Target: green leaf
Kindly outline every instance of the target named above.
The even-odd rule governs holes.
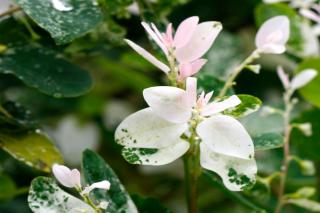
[[[13,157],[20,161],[21,161],[30,166],[45,172],[50,172],[52,165],[56,163],[62,164],[63,162],[61,155],[48,138],[48,137],[37,131],[28,131],[30,132],[11,134],[6,134],[2,132],[0,134],[0,146]]]
[[[102,14],[99,7],[93,4],[93,1],[89,0],[76,0],[78,1],[63,0],[64,3],[73,8],[71,11],[60,11],[54,8],[51,0],[15,0],[21,6],[25,13],[31,17],[38,25],[48,31],[55,40],[57,44],[65,44],[70,42],[76,38],[81,36],[85,34],[97,25],[102,19]]]
[[[229,109],[223,112],[224,114],[232,116],[237,118],[246,116],[252,113],[257,111],[260,107],[262,103],[262,102],[259,98],[249,95],[241,94],[236,96],[241,100],[241,103],[239,105],[231,109]]]
[[[0,73],[13,74],[29,86],[37,89],[43,93],[57,97],[73,97],[81,95],[87,92],[92,87],[92,81],[90,75],[85,71],[80,68],[75,66],[61,58],[54,52],[48,49],[26,45],[9,49],[2,55],[0,55]]]
[[[101,190],[97,189],[93,191],[92,196],[96,201],[98,203],[102,201],[106,201],[109,202],[108,211],[112,213],[117,212],[136,213],[137,211],[136,207],[118,178],[114,172],[108,164],[98,155],[92,151],[86,149],[83,153],[82,169],[85,181],[89,185],[100,181],[107,180],[111,183],[111,187],[109,191]]]
[[[15,194],[17,189],[16,186],[15,182],[8,176],[6,175],[0,175],[0,201],[9,200],[13,198]]]
[[[320,110],[315,108],[315,109],[310,110],[302,113],[298,118],[293,121],[295,123],[302,123],[307,122],[311,123],[312,127],[312,132],[313,134],[309,137],[304,135],[301,131],[295,128],[292,131],[291,139],[291,143],[295,146],[298,153],[299,154],[297,155],[303,159],[308,159],[318,161],[320,160],[319,149],[320,151],[320,121],[319,123],[320,117]]]
[[[277,4],[264,4],[262,3],[256,8],[255,13],[255,19],[258,26],[261,26],[265,21],[274,16],[283,15],[287,16],[290,20],[290,37],[288,43],[289,47],[294,51],[297,52],[301,52],[303,49],[303,42],[304,42],[301,30],[301,26],[302,22],[300,17],[293,8],[290,7],[286,4],[279,3]]]
[[[318,107],[320,107],[320,95],[319,97],[320,89],[320,58],[308,58],[310,59],[306,59],[301,63],[299,64],[295,71],[295,75],[301,72],[306,69],[315,69],[318,73],[318,75],[309,83],[305,86],[303,88],[299,89],[300,94],[308,101]]]
[[[211,75],[203,74],[205,75],[201,75],[197,76],[198,80],[197,79],[198,89],[200,91],[206,91],[204,92],[214,91],[215,94],[219,94],[225,83],[225,82]],[[234,91],[231,89],[229,89],[226,95],[230,95],[234,94]]]
[[[278,148],[283,146],[283,136],[278,133],[262,133],[262,134],[254,136],[253,139],[255,150],[256,151],[266,150]]]
[[[139,212],[142,213],[172,213],[172,211],[171,211],[165,207],[157,200],[153,198],[144,198],[138,195],[133,195],[132,198],[137,207]]]
[[[314,212],[320,212],[320,203],[312,200],[306,199],[290,199],[286,201],[286,202],[303,208]]]
[[[29,206],[34,213],[53,212],[65,213],[74,212],[81,212],[94,213],[95,211],[88,205],[79,199],[65,192],[59,188],[57,184],[52,178],[42,177],[38,177],[32,181],[31,186],[29,193],[28,200]]]

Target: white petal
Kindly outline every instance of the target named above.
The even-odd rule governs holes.
[[[81,193],[82,195],[87,194],[88,194],[94,189],[100,189],[109,190],[110,188],[110,182],[106,180],[98,182],[97,182],[90,185],[91,186],[85,187],[85,188]]]
[[[185,153],[186,153],[189,148],[189,143],[179,138],[175,142],[168,146],[163,148],[157,149],[151,149],[151,150],[135,148],[129,148],[125,147],[122,152],[122,154],[128,162],[133,163],[131,164],[153,165],[155,166],[160,165],[164,165],[172,162],[180,157]]]
[[[204,22],[199,24],[194,32],[192,37],[188,43],[184,46],[176,50],[176,56],[178,60],[180,63],[187,62],[191,62],[195,60],[200,58],[209,50],[217,36],[222,29],[222,27],[221,23],[212,21],[210,22]]]
[[[214,102],[207,105],[203,108],[202,113],[203,116],[209,116],[223,111],[229,108],[235,107],[241,103],[241,100],[235,95],[233,95],[231,96],[225,100],[220,102]]]
[[[152,55],[144,49],[138,45],[131,41],[127,39],[125,39],[126,43],[130,46],[139,54],[144,58],[161,70],[166,73],[168,73],[170,70],[170,68],[162,62],[157,59]]]
[[[221,115],[216,115],[204,120],[204,121],[199,124],[197,128],[197,132],[203,143],[207,144],[210,149],[214,152],[226,155],[246,159],[251,159],[254,155],[254,147],[253,142],[251,138],[245,129],[240,122],[233,118],[229,116]]]
[[[166,121],[156,115],[151,108],[147,108],[139,111],[133,114],[128,117],[120,124],[116,130],[115,134],[115,138],[118,143],[124,146],[130,147],[149,148],[162,148],[172,144],[186,131],[188,127],[186,123],[181,124],[177,124]]]
[[[290,86],[291,89],[295,90],[305,86],[307,84],[317,76],[317,71],[312,69],[306,69],[295,76],[292,80]]]
[[[147,32],[157,44],[162,50],[166,55],[168,55],[168,51],[167,49],[156,33],[151,29],[150,25],[144,22],[141,23],[143,27],[144,27]]]
[[[264,53],[268,53],[279,54],[284,52],[286,43],[287,42],[289,38],[290,28],[290,24],[289,19],[285,16],[276,16],[272,18],[271,18],[265,22],[264,22],[257,33],[255,41],[257,48],[264,52]]]
[[[278,76],[280,79],[284,87],[284,88],[288,88],[290,83],[289,80],[289,76],[286,74],[281,66],[278,66],[277,68],[277,72]]]
[[[196,104],[197,98],[197,78],[192,77],[188,77],[186,81],[186,92],[189,103],[190,106],[194,106]]]
[[[211,151],[210,147],[209,147],[204,143],[200,143],[200,162],[202,167],[209,170],[213,171],[221,177],[224,184],[229,190],[234,191],[240,191],[245,189],[251,186],[255,183],[255,178],[257,171],[257,167],[256,163],[254,159],[245,160],[245,159],[228,156]]]
[[[195,16],[193,16],[186,19],[182,22],[181,22],[176,31],[174,38],[174,45],[176,48],[180,48],[187,44],[190,40],[197,26],[199,21],[199,17]]]
[[[81,186],[80,181],[80,175],[79,171],[74,171],[77,169],[72,170],[72,171],[67,167],[62,165],[54,164],[52,168],[52,171],[55,177],[59,182],[61,184],[66,187],[72,188],[75,187],[79,187]]]
[[[188,97],[185,91],[179,88],[166,86],[158,86],[154,87],[148,88],[143,91],[143,95],[145,100],[155,113],[160,117],[168,121],[175,123],[183,123],[188,121],[191,116],[192,112],[192,107],[189,102]]]

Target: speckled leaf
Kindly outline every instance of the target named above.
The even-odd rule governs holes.
[[[61,58],[54,52],[48,49],[33,47],[28,45],[9,49],[2,55],[0,55],[0,73],[13,74],[21,80],[28,86],[33,87],[46,94],[58,97],[73,97],[81,95],[87,92],[91,88],[92,82],[90,75],[85,71]]]
[[[63,4],[67,5],[72,8],[70,11],[61,11],[54,8],[51,0],[16,0],[17,3],[23,8],[24,12],[30,16],[37,24],[43,28],[48,31],[55,40],[57,44],[63,44],[68,43],[78,37],[82,36],[93,28],[100,22],[102,21],[102,15],[99,7],[94,4],[92,0],[60,0]]]
[[[224,114],[232,116],[237,118],[246,116],[252,113],[257,111],[260,107],[262,103],[260,99],[256,97],[250,95],[246,95],[240,94],[241,95],[237,95],[241,101],[241,104],[231,109],[226,110],[224,113]]]
[[[290,7],[286,4],[279,3],[277,4],[265,4],[261,3],[256,9],[255,12],[255,16],[256,22],[258,26],[261,26],[263,22],[270,18],[274,16],[283,15],[287,16],[290,20],[290,37],[288,42],[289,48],[290,51],[299,52],[303,51],[303,44],[304,40],[301,29],[302,21],[300,17],[294,9]]]
[[[97,203],[102,202],[100,201],[105,201],[109,202],[108,211],[110,213],[120,212],[129,213],[137,213],[137,210],[133,202],[118,178],[114,172],[106,162],[98,155],[92,151],[86,150],[83,154],[82,169],[84,177],[86,184],[90,184],[104,180],[108,180],[111,184],[111,188],[108,191],[96,189],[93,191],[92,196]]]
[[[12,156],[18,160],[21,161],[30,166],[45,172],[50,172],[51,167],[54,163],[58,163],[62,164],[63,162],[61,155],[48,138],[44,135],[38,132],[30,131],[30,132],[11,134],[0,133],[0,147],[10,154]]]
[[[320,95],[319,97],[320,89],[320,58],[308,58],[310,59],[306,59],[301,63],[300,63],[295,71],[295,75],[301,72],[306,69],[313,69],[317,71],[318,75],[309,83],[305,86],[300,89],[299,90],[300,94],[308,101],[318,107],[320,107]]]
[[[31,186],[29,193],[28,200],[29,206],[34,213],[54,212],[65,213],[74,213],[79,212],[94,213],[95,211],[88,205],[79,199],[65,192],[59,188],[57,184],[53,179],[45,177],[38,177],[32,181]]]
[[[278,148],[283,146],[283,136],[277,133],[264,133],[253,137],[255,151],[266,150]]]

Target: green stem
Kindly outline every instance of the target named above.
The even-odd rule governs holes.
[[[283,161],[281,169],[280,183],[279,187],[278,198],[278,202],[275,211],[275,213],[280,213],[285,203],[284,196],[285,192],[285,188],[288,170],[289,164],[291,159],[290,158],[290,146],[289,144],[290,140],[290,136],[292,127],[290,123],[290,116],[293,105],[291,101],[291,97],[292,93],[291,90],[289,90],[285,92],[284,97],[285,106],[284,119],[284,136]]]
[[[199,178],[201,174],[200,161],[200,149],[199,142],[200,142],[195,131],[193,131],[193,132],[189,139],[190,147],[188,151],[184,157],[185,179],[185,185],[186,199],[188,207],[188,212],[191,213],[196,213],[198,212],[197,203],[197,186],[198,178]]]
[[[259,50],[257,49],[253,51],[250,56],[245,59],[239,66],[237,66],[229,76],[226,82],[220,92],[217,98],[221,98],[227,94],[228,89],[232,87],[236,78],[246,66],[253,62],[256,59],[260,57]]]
[[[76,188],[76,189],[86,203],[94,209],[95,213],[102,213],[101,209],[95,205],[93,201],[90,199],[89,195],[84,194],[80,193],[82,192],[82,188],[80,187],[78,188]]]
[[[21,10],[21,7],[19,6],[12,6],[14,7],[10,7],[7,11],[4,11],[4,12],[0,14],[0,18],[10,15],[11,15],[16,12]]]
[[[8,112],[6,111],[8,110],[4,109],[0,104],[0,113],[4,114],[6,117],[11,118],[12,118],[11,114]]]

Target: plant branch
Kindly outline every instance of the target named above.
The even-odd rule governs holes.
[[[275,213],[280,213],[284,204],[285,204],[284,198],[286,181],[287,177],[288,169],[290,161],[290,143],[289,145],[290,140],[290,136],[292,128],[291,124],[290,123],[290,117],[291,111],[293,107],[293,103],[291,102],[292,90],[288,90],[284,93],[285,111],[283,115],[284,117],[284,137],[283,158],[283,164],[282,162],[280,181],[278,196],[278,201],[277,206],[275,210]]]
[[[19,6],[13,6],[11,7],[6,11],[0,14],[0,18],[11,15],[16,12],[20,11],[22,8]]]
[[[229,76],[226,82],[220,92],[217,98],[221,98],[227,94],[228,89],[232,87],[236,78],[246,66],[253,62],[256,59],[260,57],[260,55],[258,49],[256,49],[251,53],[249,57],[248,57],[238,66],[237,66]]]

